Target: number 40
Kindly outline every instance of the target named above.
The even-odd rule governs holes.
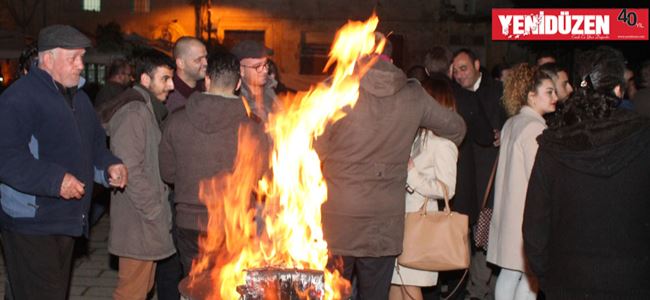
[[[629,25],[629,26],[633,26],[636,25],[637,21],[637,16],[635,12],[630,12],[628,13],[626,8],[623,8],[619,14],[617,18],[617,20],[622,21]]]

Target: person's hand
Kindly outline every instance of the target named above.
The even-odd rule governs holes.
[[[128,179],[128,172],[126,166],[123,164],[116,164],[109,166],[107,171],[109,176],[109,186],[123,188],[126,186]]]
[[[499,147],[500,145],[500,130],[493,129],[494,135],[494,141],[493,143],[494,147]]]
[[[68,200],[73,199],[81,199],[85,193],[85,185],[80,181],[72,174],[66,172],[63,179],[60,190],[60,196],[64,199]]]
[[[410,171],[413,167],[414,169],[414,163],[412,159],[413,158],[409,158],[408,165],[408,169],[406,170]]]

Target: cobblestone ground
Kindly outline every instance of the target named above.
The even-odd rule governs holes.
[[[90,239],[86,241],[87,245],[83,245],[81,240],[77,241],[77,250],[73,262],[74,268],[71,281],[70,300],[105,300],[112,299],[112,293],[117,283],[116,258],[111,264],[111,257],[107,250],[108,235],[109,227],[109,218],[106,214],[91,230]],[[4,261],[0,255],[0,295],[4,295],[4,290],[5,272]],[[157,299],[154,295],[153,299]]]

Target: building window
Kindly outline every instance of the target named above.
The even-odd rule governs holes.
[[[88,64],[87,64],[85,69],[84,67],[85,73],[85,78],[87,83],[91,83],[96,82],[96,73],[97,65],[95,64]]]
[[[300,61],[300,74],[307,75],[318,75],[323,74],[323,70],[328,60],[328,55],[330,47],[330,44],[303,43],[301,46]],[[334,67],[332,67],[327,71],[332,71]]]
[[[323,75],[323,70],[328,60],[328,55],[334,35],[332,32],[303,32],[301,35],[300,50],[299,73],[305,75]],[[328,70],[328,74],[332,72],[335,66],[331,66]]]
[[[83,10],[88,11],[94,11],[99,12],[101,9],[101,0],[83,0]]]
[[[104,85],[106,81],[106,66],[102,64],[88,63],[85,66],[83,73],[83,76],[86,80],[86,84],[91,84]]]
[[[133,0],[133,12],[138,13],[146,13],[150,12],[150,0]]]

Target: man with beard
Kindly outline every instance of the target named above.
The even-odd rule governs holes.
[[[274,52],[257,41],[245,40],[239,43],[232,48],[232,53],[240,60],[240,72],[242,81],[240,93],[245,100],[255,116],[263,121],[267,121],[267,115],[272,109],[275,102],[276,96],[269,78],[269,57]]]
[[[160,124],[167,114],[163,102],[174,87],[172,82],[173,62],[167,55],[151,49],[136,60],[136,84],[118,97],[117,105],[109,111],[107,131],[111,138],[111,148],[115,154],[119,156],[130,169],[132,177],[126,189],[112,193],[111,204],[111,223],[108,246],[109,252],[119,257],[118,283],[113,295],[115,299],[145,299],[148,292],[153,286],[157,261],[167,258],[176,252],[171,236],[171,208],[168,201],[168,189],[161,179],[159,168],[158,149],[161,136]]]
[[[175,60],[176,69],[173,78],[174,90],[169,95],[165,103],[165,105],[170,114],[186,105],[191,95],[195,92],[201,92],[205,90],[203,79],[206,73],[207,65],[207,51],[205,45],[195,37],[185,36],[178,39],[174,46],[173,53]],[[177,253],[168,258],[158,262],[156,273],[156,287],[158,296],[160,300],[174,300],[180,297],[177,287],[183,274],[182,269],[181,262]],[[173,189],[170,193],[169,202],[172,209],[172,213],[175,217],[174,200],[175,195]],[[173,223],[174,229],[174,235],[176,229]]]
[[[204,86],[203,79],[206,73],[207,65],[207,51],[205,45],[199,40],[193,37],[185,36],[178,39],[173,50],[173,54],[175,59],[176,69],[173,79],[174,89],[170,94],[165,104],[170,113],[185,105],[190,95],[196,91],[204,91]]]

